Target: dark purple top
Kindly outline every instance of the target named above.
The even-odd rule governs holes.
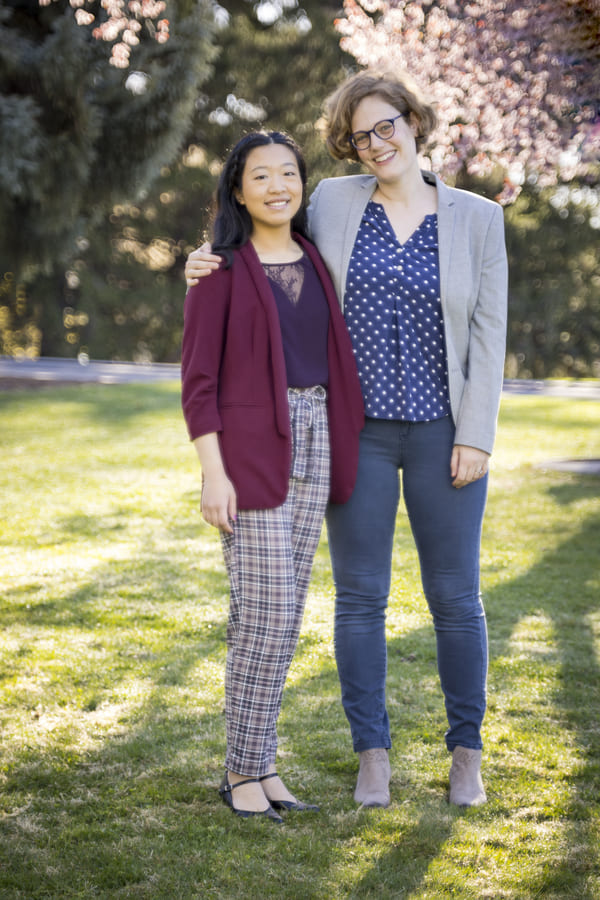
[[[282,264],[263,264],[277,304],[289,387],[308,387],[316,385],[328,385],[327,343],[329,323],[329,308],[321,282],[309,257],[304,254],[298,261]]]

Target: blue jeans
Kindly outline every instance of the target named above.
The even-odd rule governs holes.
[[[327,516],[329,542],[336,592],[335,649],[344,709],[349,722],[355,751],[391,746],[385,691],[387,664],[385,621],[391,577],[391,563],[395,523],[400,494],[399,475],[400,468],[405,503],[420,562],[422,584],[435,628],[439,673],[449,725],[445,740],[449,751],[458,745],[474,749],[482,748],[480,730],[486,706],[487,632],[479,585],[479,547],[487,490],[487,476],[459,490],[451,486],[450,463],[455,430],[450,416],[430,422],[416,423],[367,419],[361,438],[358,477],[351,499],[344,505],[330,505]]]

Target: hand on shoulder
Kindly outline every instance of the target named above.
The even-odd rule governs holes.
[[[199,279],[218,269],[221,263],[221,257],[211,252],[211,244],[207,242],[200,247],[190,253],[186,262],[185,271],[186,282],[188,287],[192,287],[198,284]]]

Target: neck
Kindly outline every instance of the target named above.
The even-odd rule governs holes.
[[[255,228],[250,238],[251,243],[261,262],[290,262],[298,259],[301,254],[301,249],[292,236],[290,227],[283,229],[274,229],[264,230]]]
[[[410,172],[394,181],[378,181],[374,194],[381,200],[399,204],[409,207],[422,200],[431,192],[431,186],[424,181],[418,164]]]

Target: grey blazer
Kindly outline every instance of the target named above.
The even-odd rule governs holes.
[[[430,172],[423,172],[424,180],[437,186],[440,286],[448,364],[449,391],[452,415],[456,428],[455,443],[475,447],[491,454],[495,437],[504,366],[507,310],[507,264],[502,207],[473,193],[448,187]],[[322,180],[312,195],[308,212],[310,233],[328,267],[343,307],[346,276],[356,236],[364,210],[376,187],[376,179],[368,174]]]

